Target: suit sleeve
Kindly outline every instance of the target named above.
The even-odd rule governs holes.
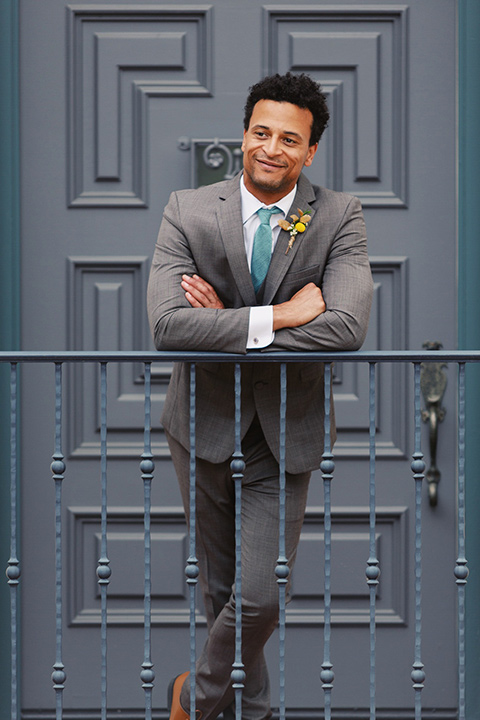
[[[163,350],[211,351],[241,353],[246,353],[249,318],[249,308],[245,307],[218,310],[205,308],[192,308],[186,299],[180,283],[183,274],[198,273],[195,261],[187,235],[183,228],[177,194],[173,193],[165,210],[154,252],[147,293],[147,306],[151,331],[156,349]]]
[[[373,292],[373,282],[367,253],[366,232],[360,201],[356,198],[352,197],[336,230],[324,271],[321,287],[327,310],[311,322],[297,328],[285,328],[276,332],[274,342],[266,350],[292,350],[339,351],[358,350],[364,342],[367,331]]]

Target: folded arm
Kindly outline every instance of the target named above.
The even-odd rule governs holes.
[[[276,336],[267,350],[354,350],[360,348],[366,333],[372,295],[372,279],[367,255],[364,223],[359,201],[352,199],[337,229],[322,279],[322,289],[312,283],[308,283],[290,298],[273,306],[273,330]],[[174,211],[165,213],[154,255],[148,289],[148,310],[156,349],[215,351],[246,353],[250,316],[250,307],[226,308],[214,287],[200,277],[188,242],[181,228],[175,209],[175,198],[169,204]]]
[[[298,327],[309,322],[325,311],[325,305],[321,290],[314,283],[309,283],[300,290],[294,294],[290,300],[273,306],[273,332],[281,329]],[[185,292],[185,297],[193,308],[204,308],[223,309],[224,307],[215,290],[208,282],[195,274],[191,277],[184,274],[181,285]]]
[[[288,325],[278,329],[273,342],[267,350],[332,351],[358,350],[364,342],[367,331],[373,293],[373,283],[367,251],[365,226],[360,203],[357,198],[352,198],[336,231],[323,274],[321,287],[325,306],[325,312],[319,313],[309,321],[298,326]]]
[[[176,199],[174,194],[165,212],[154,253],[148,286],[147,297],[148,312],[151,330],[156,350],[167,350],[218,351],[222,352],[245,353],[249,319],[249,308],[245,307],[224,309],[213,307],[193,307],[186,298],[182,283],[182,277],[186,274],[192,276],[197,273],[197,268],[188,242],[181,228],[176,207]]]
[[[373,286],[369,261],[367,256],[365,227],[359,201],[354,197],[348,206],[336,233],[324,272],[321,289],[312,283],[308,283],[288,300],[273,306],[273,330],[276,336],[266,350],[316,350],[320,351],[341,350],[356,350],[360,348],[365,338],[371,306]],[[223,304],[210,284],[196,274],[191,277],[185,274],[181,283],[187,299],[194,308],[222,308]]]

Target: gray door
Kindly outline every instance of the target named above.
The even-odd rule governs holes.
[[[248,86],[271,72],[306,71],[321,82],[328,93],[333,118],[308,176],[317,183],[358,195],[364,204],[376,292],[366,349],[419,349],[425,340],[439,340],[449,349],[456,345],[455,130],[455,0],[357,1],[298,5],[282,1],[272,5],[255,0],[149,4],[113,2],[70,4],[63,0],[20,0],[21,52],[22,240],[22,333],[24,349],[150,349],[144,298],[149,264],[162,211],[171,190],[191,186],[204,176],[204,149],[217,138],[233,148],[241,140],[243,105]],[[414,717],[411,667],[414,660],[414,576],[411,373],[409,368],[384,366],[378,376],[378,552],[382,574],[378,594],[377,661],[377,717]],[[64,517],[66,530],[64,660],[67,677],[63,703],[70,717],[95,717],[100,705],[100,603],[96,580],[100,525],[98,377],[94,368],[79,366],[66,374]],[[368,437],[367,370],[338,365],[334,386],[339,430],[333,486],[334,540],[332,659],[335,673],[333,706],[343,718],[364,717],[368,703],[368,589],[364,573],[368,554]],[[109,367],[108,447],[109,553],[112,571],[109,593],[109,708],[141,718],[144,699],[139,676],[143,659],[142,510],[143,388],[141,367]],[[23,376],[22,527],[22,707],[25,718],[55,717],[51,672],[55,657],[53,486],[49,467],[53,450],[54,386],[51,366],[27,367]],[[422,654],[427,680],[423,693],[424,717],[455,717],[456,683],[454,552],[455,542],[455,379],[451,369],[437,461],[442,473],[438,507],[430,508],[425,487],[423,563],[424,636]],[[178,493],[163,432],[157,424],[153,437],[156,466],[153,496],[153,659],[156,675],[154,708],[163,711],[167,679],[188,667],[188,602],[183,570],[188,551]],[[314,476],[288,613],[287,707],[300,709],[302,718],[317,717],[323,698],[319,677],[322,658],[322,495],[320,478]],[[154,372],[154,418],[159,418],[169,371],[160,366]],[[274,705],[279,704],[276,637],[268,644]],[[200,613],[199,642],[205,636]],[[422,436],[428,457],[427,428]]]

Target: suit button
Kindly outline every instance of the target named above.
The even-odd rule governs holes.
[[[269,383],[267,383],[263,381],[256,381],[254,385],[255,389],[259,390],[260,389],[261,389],[268,384]]]

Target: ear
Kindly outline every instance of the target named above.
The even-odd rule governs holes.
[[[309,147],[306,158],[304,164],[307,167],[311,165],[316,152],[318,147],[318,143],[315,144],[310,146]]]
[[[246,130],[244,130],[243,134],[243,138],[241,148],[242,152],[246,151],[245,150],[245,146]]]

